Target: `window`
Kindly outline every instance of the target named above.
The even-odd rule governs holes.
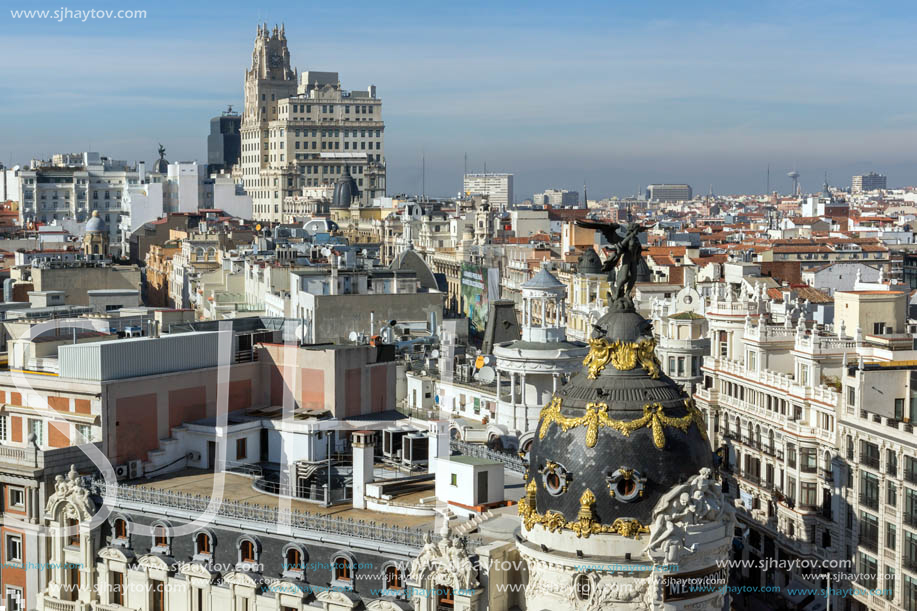
[[[886,522],[886,528],[885,545],[887,549],[892,550],[896,550],[896,525],[892,523]]]
[[[814,473],[817,469],[817,450],[814,448],[800,448],[801,468],[802,471],[808,473]]]
[[[904,419],[904,398],[896,398],[894,401],[894,419],[900,421]]]
[[[168,533],[166,527],[162,525],[156,525],[153,530],[153,537],[154,547],[168,547]]]
[[[79,522],[76,519],[68,518],[65,523],[67,533],[67,546],[80,546]]]
[[[7,428],[7,416],[0,416],[0,441],[8,441]]]
[[[818,485],[813,482],[801,482],[801,504],[805,506],[814,507],[818,505]]]
[[[196,554],[203,555],[208,555],[212,554],[210,536],[205,532],[201,532],[195,537],[196,549]]]
[[[85,424],[77,424],[76,429],[79,435],[83,438],[81,439],[78,437],[77,441],[80,443],[88,443],[93,441],[92,436],[91,425]]]
[[[886,470],[887,474],[893,477],[897,477],[898,471],[898,459],[897,455],[894,450],[888,449],[886,452]]]
[[[35,439],[35,444],[39,446],[44,445],[43,428],[43,421],[38,419],[28,419],[29,426],[29,430],[30,434],[34,435]]]
[[[385,584],[387,589],[392,590],[399,590],[403,588],[402,576],[396,565],[389,565],[385,570]]]
[[[879,449],[877,445],[864,440],[861,441],[860,460],[861,464],[874,469],[878,469],[880,460],[879,455]]]
[[[866,512],[861,512],[860,519],[859,545],[872,551],[878,550],[878,517]]]
[[[451,478],[450,482],[452,487],[457,487],[457,474],[453,473],[452,475],[451,473]]]
[[[286,550],[284,571],[291,571],[302,572],[304,568],[302,553],[297,547],[292,547]]]
[[[25,510],[25,493],[23,488],[18,487],[8,486],[9,504],[11,508],[21,509]]]
[[[873,509],[878,509],[879,501],[879,484],[878,477],[868,472],[861,472],[860,491],[860,504]]]
[[[6,562],[22,562],[22,540],[20,535],[7,535],[6,542]]]
[[[110,571],[110,604],[121,606],[124,606],[124,573],[120,572]]]
[[[7,586],[5,594],[6,608],[9,611],[24,611],[25,607],[21,588],[11,586]]]
[[[895,482],[889,480],[886,483],[886,503],[891,507],[896,507],[897,503],[897,488]]]
[[[905,471],[904,476],[905,480],[911,483],[917,483],[917,459],[909,456],[905,456]]]
[[[860,551],[859,556],[859,567],[858,569],[861,574],[858,580],[860,584],[869,589],[875,589],[877,580],[876,577],[878,573],[878,565],[876,559]]]
[[[352,561],[348,558],[344,556],[337,556],[333,562],[334,572],[334,579],[341,581],[351,581],[352,579],[353,568]]]
[[[855,407],[856,403],[856,392],[854,387],[848,385],[847,402],[848,407]]]
[[[166,611],[165,600],[165,590],[163,581],[155,580],[150,580],[149,585],[151,600],[150,607],[151,611]]]
[[[447,609],[454,609],[454,597],[453,590],[451,587],[444,585],[437,585],[435,591],[437,594],[437,609],[441,611]]]
[[[242,460],[246,459],[247,454],[246,447],[247,438],[236,439],[236,460]]]
[[[240,549],[240,561],[252,563],[256,561],[255,548],[255,543],[249,539],[246,539],[241,542]]]

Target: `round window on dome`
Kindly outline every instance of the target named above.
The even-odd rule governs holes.
[[[541,469],[543,488],[550,494],[554,496],[562,494],[566,491],[570,475],[568,471],[561,465],[548,460],[544,468]]]
[[[641,475],[639,471],[628,467],[623,466],[606,475],[610,495],[616,500],[627,503],[636,501],[643,497],[645,486],[646,478]]]

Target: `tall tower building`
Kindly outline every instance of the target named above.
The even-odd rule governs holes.
[[[364,91],[343,91],[337,72],[305,72],[298,79],[296,70],[291,67],[284,26],[269,31],[266,25],[258,28],[250,69],[246,72],[241,161],[234,173],[252,197],[254,218],[268,221],[289,220],[293,212],[291,203],[285,203],[304,187],[332,187],[348,167],[358,187],[362,205],[385,194],[384,125],[381,115],[381,104],[372,85]]]
[[[218,173],[222,171],[230,171],[233,165],[239,162],[241,149],[241,117],[230,108],[217,117],[212,118],[210,122],[211,131],[207,138],[208,148],[208,173]]]

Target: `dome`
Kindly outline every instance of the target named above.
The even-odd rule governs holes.
[[[564,527],[583,537],[598,533],[615,533],[627,536],[648,531],[656,503],[670,490],[694,476],[704,467],[713,468],[713,454],[707,438],[703,417],[683,390],[662,372],[656,354],[650,323],[631,307],[614,309],[597,321],[583,368],[564,386],[557,391],[541,413],[529,456],[526,496],[518,509],[528,530],[536,522],[551,530]]]
[[[164,158],[159,158],[152,163],[151,168],[151,173],[167,174],[168,170],[169,162]]]
[[[578,258],[577,271],[580,274],[597,274],[602,273],[602,263],[599,257],[593,248],[590,247],[582,252]]]
[[[350,175],[349,167],[345,165],[342,177],[335,182],[332,199],[331,208],[348,208],[352,205],[353,199],[359,195],[359,191],[355,179]]]
[[[530,279],[522,284],[521,288],[524,289],[547,290],[566,288],[559,280],[544,268],[542,268]]]
[[[88,233],[93,233],[104,232],[106,229],[104,221],[100,218],[98,210],[93,210],[91,218],[87,222],[84,230]]]

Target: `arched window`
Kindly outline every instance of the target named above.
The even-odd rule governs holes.
[[[353,570],[354,568],[353,561],[349,556],[343,555],[337,555],[333,561],[334,579],[338,581],[343,581],[350,582],[353,578]]]
[[[242,562],[255,562],[255,547],[254,543],[250,540],[245,540],[241,543],[240,550],[240,558]]]
[[[170,543],[169,530],[166,524],[158,523],[153,525],[153,545],[154,551],[167,551]]]
[[[403,582],[402,575],[397,566],[392,564],[385,568],[385,587],[390,590],[399,590],[403,588]]]
[[[195,553],[198,555],[212,555],[212,543],[211,536],[206,532],[201,531],[195,536]]]
[[[113,535],[116,540],[128,540],[128,528],[127,521],[123,518],[116,518],[113,523]]]
[[[303,565],[302,554],[300,550],[294,547],[292,547],[287,550],[285,557],[285,570],[298,571],[303,571]]]

